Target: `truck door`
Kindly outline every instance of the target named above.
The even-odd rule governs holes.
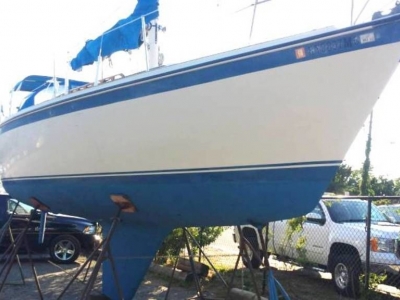
[[[310,262],[325,265],[327,260],[328,247],[329,233],[330,228],[327,222],[326,216],[320,204],[318,204],[313,211],[306,215],[306,219],[303,225],[303,232],[299,235],[304,237],[304,254],[306,258]]]

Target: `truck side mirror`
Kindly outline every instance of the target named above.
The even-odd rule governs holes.
[[[312,213],[308,213],[306,216],[307,221],[310,222],[319,224],[323,225],[325,222],[325,218],[319,214],[318,213],[310,212]]]

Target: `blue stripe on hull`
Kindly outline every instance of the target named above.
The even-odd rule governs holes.
[[[54,212],[82,215],[94,219],[108,220],[114,207],[109,197],[112,194],[126,194],[133,202],[139,211],[125,219],[131,223],[154,224],[163,224],[172,228],[183,226],[200,226],[229,225],[252,222],[264,223],[268,221],[287,218],[306,213],[314,207],[335,173],[337,165],[320,166],[300,167],[276,169],[209,172],[154,175],[136,175],[92,177],[77,178],[31,179],[14,181],[10,179],[4,181],[5,188],[12,196],[22,201],[34,196],[49,205]]]

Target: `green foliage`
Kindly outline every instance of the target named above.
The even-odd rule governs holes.
[[[371,136],[372,128],[373,112],[371,112],[368,138],[366,143],[365,156],[366,156],[365,160],[363,164],[362,174],[362,178],[360,188],[360,194],[363,195],[374,195],[372,190],[371,187],[371,182],[370,173],[371,169],[370,158],[371,146],[372,138]]]
[[[351,167],[344,164],[340,165],[338,170],[335,176],[328,187],[326,191],[327,192],[336,194],[341,195],[339,194],[344,194],[348,189],[352,173],[352,169]]]
[[[359,194],[361,178],[361,170],[354,170],[349,166],[345,164],[340,165],[338,170],[328,187],[326,192],[331,193],[338,195],[343,195],[346,191],[351,195],[357,195]]]
[[[306,216],[302,216],[294,218],[288,220],[283,243],[283,248],[281,252],[285,254],[286,250],[294,248],[298,255],[297,260],[301,263],[307,263],[306,252],[305,246],[307,241],[306,237],[301,234],[303,230],[303,225],[306,220]],[[294,239],[295,235],[297,236],[297,240],[295,242]],[[294,242],[296,243],[293,245]]]
[[[376,177],[371,173],[369,172],[367,177],[363,170],[364,169],[354,170],[349,166],[343,163],[339,168],[335,176],[332,180],[326,191],[327,192],[335,193],[337,195],[343,195],[347,191],[351,195],[360,195],[361,189],[366,189],[366,194],[361,194],[365,196],[380,196],[384,195],[389,196],[400,196],[400,178],[392,180],[381,176]],[[364,187],[362,187],[363,177],[365,182]],[[369,170],[373,169],[370,165]]]
[[[306,216],[302,216],[294,218],[288,220],[288,226],[286,230],[287,236],[291,238],[294,233],[300,233],[303,229],[303,225],[306,220]]]
[[[375,289],[379,286],[377,285],[384,283],[388,277],[386,273],[381,274],[371,273],[370,272],[369,281],[369,286],[364,288],[361,292],[360,299],[376,300],[383,299],[387,299],[384,295],[375,293]],[[361,274],[359,279],[362,287],[365,285],[365,274]]]
[[[161,246],[158,251],[156,260],[160,263],[164,263],[170,258],[178,256],[182,250],[186,248],[185,241],[182,228],[177,228],[172,231],[166,238]],[[191,227],[187,228],[190,233],[202,247],[210,244],[214,242],[217,238],[223,231],[225,227]],[[194,254],[197,253],[198,249],[197,244],[187,235],[192,250]]]
[[[370,181],[370,186],[374,193],[374,195],[394,195],[396,191],[395,190],[395,182],[392,180],[387,179],[382,176],[378,176],[380,177],[372,177]]]
[[[297,240],[295,247],[297,254],[298,252],[298,257],[297,259],[300,264],[305,265],[309,263],[309,260],[308,260],[306,255],[307,253],[306,247],[307,239],[306,237],[301,235]]]
[[[378,206],[381,205],[388,205],[394,203],[391,200],[387,199],[379,199],[381,200],[377,200],[373,201],[374,204]]]
[[[400,196],[400,178],[396,179],[392,182],[394,182],[394,192],[393,190],[394,195],[399,196]]]

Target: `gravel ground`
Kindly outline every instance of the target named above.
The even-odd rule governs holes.
[[[76,264],[58,266],[48,262],[46,258],[34,259],[34,264],[43,295],[43,299],[48,300],[57,299],[68,283],[84,261],[83,257]],[[27,300],[40,299],[35,283],[30,263],[24,259],[22,261],[22,272],[25,278],[25,284],[23,284],[20,271],[17,264],[14,265],[0,294],[0,300]],[[140,287],[134,299],[137,300],[153,300],[164,299],[167,289],[168,284],[167,280],[149,272]],[[187,299],[195,297],[196,293],[194,288],[174,286],[170,291],[169,295],[169,299]],[[79,299],[83,290],[85,285],[79,280],[75,280],[71,287],[67,290],[62,299],[68,300]],[[97,279],[92,294],[97,295],[101,293],[101,281]],[[81,273],[80,279],[83,280],[85,271]]]
[[[311,274],[302,269],[292,268],[287,264],[279,263],[273,267],[275,276],[284,287],[292,300],[316,300],[320,299],[329,300],[339,300],[350,299],[342,297],[335,293],[331,281],[322,274]],[[57,299],[78,269],[85,259],[78,260],[77,264],[58,266],[50,263],[45,259],[35,259],[34,263],[42,291],[44,300],[50,300]],[[0,300],[30,300],[40,299],[36,287],[30,264],[26,260],[22,260],[22,271],[25,278],[25,285],[22,281],[18,266],[15,264],[7,279],[7,283],[0,293]],[[167,291],[168,279],[165,275],[159,275],[149,271],[134,298],[134,300],[159,300],[164,299]],[[170,290],[168,299],[174,300],[197,299],[194,284],[184,284],[175,282]],[[210,299],[217,299],[216,295],[221,296],[221,291],[225,296],[226,290],[220,281],[214,280],[206,286],[204,296]],[[79,299],[84,288],[82,281],[76,280],[61,299],[68,300]],[[244,284],[246,285],[251,284],[248,274],[243,280],[243,270],[238,272],[239,274],[235,286],[240,288]],[[382,290],[385,294],[390,292],[393,296],[374,298],[375,299],[399,299],[400,295],[399,290],[392,288],[392,290]],[[98,279],[91,294],[98,295],[101,293],[101,281]],[[261,282],[262,274],[261,270],[256,272],[257,282]],[[84,271],[80,279],[83,280]]]

